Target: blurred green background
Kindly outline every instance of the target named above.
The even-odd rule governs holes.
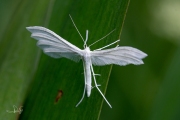
[[[126,16],[125,21],[120,38],[121,40],[119,44],[121,46],[131,46],[139,49],[148,54],[148,57],[144,59],[144,65],[138,66],[131,65],[125,66],[119,66],[113,65],[112,71],[110,77],[108,86],[106,92],[106,97],[113,107],[112,109],[104,102],[101,113],[100,120],[176,120],[180,120],[180,33],[180,0],[137,0],[130,2]],[[21,79],[18,81],[24,81],[22,88],[18,89],[20,85],[12,84],[13,87],[6,88],[6,86],[1,86],[0,91],[3,91],[3,96],[7,96],[4,92],[12,91],[12,96],[8,96],[1,99],[0,97],[0,103],[4,108],[8,108],[14,104],[10,102],[13,99],[19,99],[23,98],[22,96],[26,96],[22,91],[27,90],[27,86],[32,78],[28,78],[35,72],[39,54],[37,52],[38,48],[34,44],[36,42],[26,42],[25,45],[30,44],[35,48],[23,48],[19,49],[18,46],[23,46],[20,41],[25,38],[29,40],[29,36],[25,36],[23,33],[27,32],[23,27],[19,26],[21,21],[30,21],[34,22],[34,18],[27,17],[31,10],[38,9],[38,13],[34,12],[33,16],[41,18],[35,22],[37,25],[48,25],[48,18],[43,18],[44,14],[48,14],[43,11],[48,7],[49,2],[43,2],[44,6],[32,8],[26,11],[27,6],[24,6],[24,9],[16,11],[15,7],[19,6],[23,8],[22,0],[13,1],[15,0],[0,0],[0,66],[0,84],[2,79],[7,79],[14,76],[7,76],[2,78],[4,70],[8,71],[9,75],[12,73],[18,74]],[[18,57],[21,51],[33,51],[34,53],[30,54],[28,59],[27,55],[22,56],[5,64],[3,64],[4,61],[8,61],[8,56],[14,55]],[[21,76],[21,72],[11,71],[9,65],[14,68],[21,68],[26,70],[24,74],[29,77]],[[19,43],[14,43],[11,41],[3,41],[4,38],[9,39],[19,38]],[[25,62],[32,63],[32,65],[26,66],[26,64],[22,64],[21,58],[27,59]],[[11,20],[19,18],[19,21],[14,23],[9,24],[7,20],[11,19]],[[70,9],[68,5],[64,1],[63,5],[65,9]],[[21,97],[15,98],[17,92],[21,93],[22,92]],[[20,29],[15,36],[12,36],[17,28]],[[64,21],[58,21],[52,24],[62,24]],[[13,54],[13,50],[19,51],[19,54]],[[18,13],[24,14],[25,17],[21,18]],[[13,48],[8,48],[9,44],[14,44]],[[0,113],[3,117],[3,120],[7,113]],[[19,61],[19,64],[13,64],[14,61]],[[70,13],[62,13],[64,17]],[[10,80],[8,82],[2,84],[11,84]],[[26,24],[26,22],[22,22],[22,26]],[[29,2],[29,4],[37,4],[33,3]],[[56,13],[57,17],[60,13]],[[7,51],[3,51],[6,47]],[[51,8],[47,11],[50,12]],[[53,3],[53,0],[49,3]],[[7,103],[2,105],[1,103]]]
[[[140,66],[136,66],[130,65],[125,67],[113,66],[113,67],[107,90],[107,97],[112,104],[113,110],[110,112],[105,104],[103,108],[101,116],[102,120],[107,118],[111,118],[115,120],[119,119],[126,120],[180,120],[180,43],[180,0],[138,0],[134,1],[132,0],[129,6],[128,11],[122,33],[120,45],[129,45],[137,48],[147,53],[148,57],[143,60],[145,64]]]

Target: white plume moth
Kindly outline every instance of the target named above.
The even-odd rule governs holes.
[[[87,96],[89,97],[91,93],[91,89],[93,88],[91,85],[92,79],[92,75],[94,80],[95,86],[109,106],[112,108],[112,107],[98,87],[95,75],[99,74],[95,74],[93,68],[92,64],[95,65],[100,66],[112,64],[120,65],[124,66],[128,64],[132,64],[137,65],[143,64],[143,63],[142,59],[146,57],[148,55],[143,52],[135,48],[129,47],[120,47],[118,46],[114,48],[103,50],[101,50],[105,48],[116,43],[121,40],[118,40],[110,44],[98,49],[91,51],[89,47],[94,44],[106,37],[114,31],[115,30],[112,31],[108,34],[95,42],[89,46],[87,46],[88,34],[88,30],[86,30],[86,37],[85,41],[84,39],[77,28],[71,16],[70,17],[72,21],[72,22],[80,36],[84,42],[84,50],[82,50],[67,41],[52,31],[46,28],[38,26],[26,27],[28,31],[32,33],[31,37],[37,40],[38,40],[37,45],[38,46],[44,51],[44,53],[54,58],[59,58],[64,57],[72,60],[76,62],[77,62],[81,59],[82,59],[84,68],[84,76],[85,82],[84,91],[82,97],[76,106],[77,107],[82,101],[85,95],[85,92],[87,92]]]

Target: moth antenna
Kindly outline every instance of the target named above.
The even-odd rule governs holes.
[[[80,33],[73,20],[70,14],[69,15],[71,20],[73,24],[81,38],[82,38],[83,42],[85,42],[85,41]]]
[[[89,47],[93,45],[103,39],[110,35],[110,34],[116,30],[115,28],[114,30],[113,30],[106,35],[95,42],[90,45],[89,46]]]

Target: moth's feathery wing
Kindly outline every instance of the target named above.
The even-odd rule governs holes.
[[[115,48],[103,50],[96,50],[91,52],[91,60],[93,65],[101,66],[111,64],[121,65],[123,66],[129,64],[134,64],[136,65],[143,64],[143,63],[142,59],[146,57],[148,55],[143,52],[135,48],[129,47],[115,47]]]
[[[26,27],[28,31],[30,31],[32,33],[31,37],[37,40],[38,40],[37,45],[38,46],[44,51],[44,53],[54,58],[56,58],[65,57],[74,61],[77,62],[81,59],[82,51],[82,50],[67,41],[52,31],[46,28],[38,26],[34,26],[30,27]]]

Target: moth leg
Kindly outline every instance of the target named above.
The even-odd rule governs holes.
[[[101,76],[101,74],[93,74],[96,76]]]
[[[77,103],[76,107],[81,103],[84,98],[86,89],[86,83],[85,81],[84,90],[82,97],[78,103]]]
[[[94,87],[97,87],[95,86],[92,87],[91,85],[85,84],[91,87],[92,90]],[[100,86],[102,85],[98,85],[96,86]]]
[[[76,107],[81,103],[84,98],[86,90],[86,86],[87,82],[86,84],[86,78],[85,74],[86,74],[84,62],[83,61],[84,71],[84,89],[82,97],[78,103],[77,103]]]
[[[92,74],[96,76],[93,77],[97,76],[101,76],[101,74]],[[99,84],[98,84],[97,86],[102,86]],[[91,88],[93,89],[95,87],[97,87],[95,86],[93,87]]]
[[[101,48],[94,50],[95,51],[101,50],[110,46],[120,41],[121,40],[118,40],[114,42]]]
[[[90,89],[94,89],[92,88],[97,87],[95,86],[94,86]],[[97,86],[101,86],[100,84],[98,85]]]
[[[94,71],[91,63],[91,67],[90,67],[93,75],[95,86],[102,96],[106,102],[110,107],[111,109],[112,107],[105,97],[101,91],[98,87],[96,80]]]
[[[96,76],[101,76],[101,74],[91,74],[95,77]],[[97,87],[95,86],[91,87],[92,90],[94,87]],[[96,85],[98,86],[102,86],[100,84]]]

